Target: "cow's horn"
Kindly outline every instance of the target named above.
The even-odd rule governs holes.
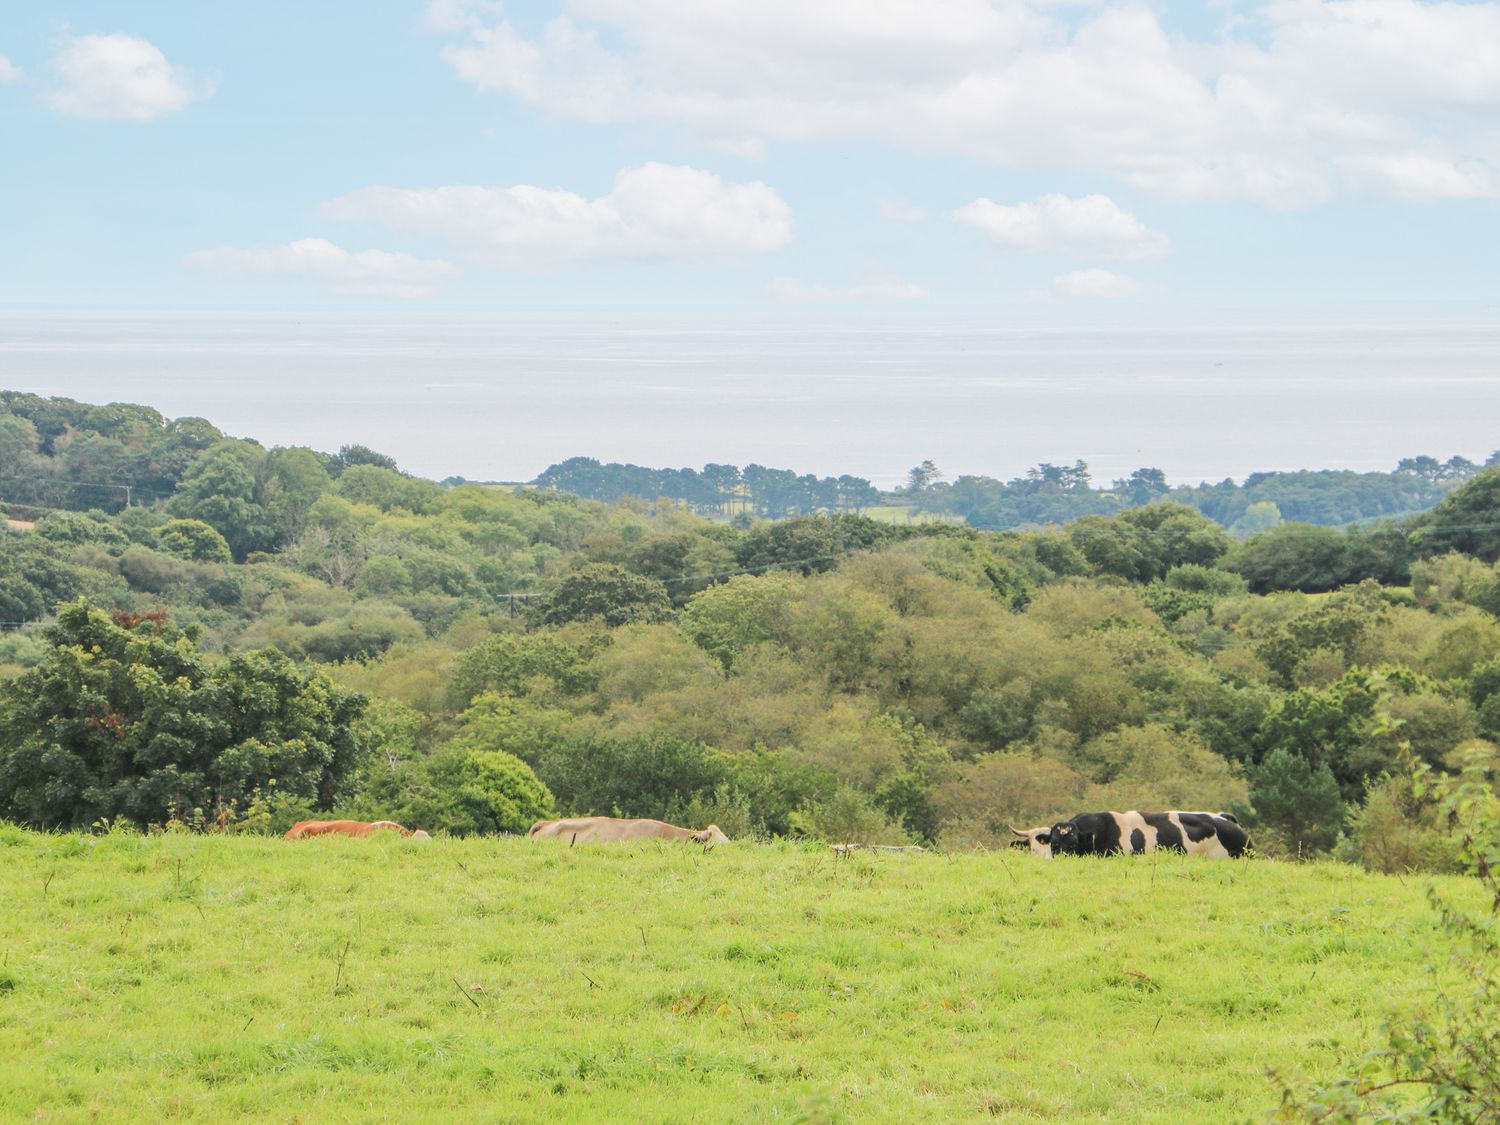
[[[1015,829],[1013,825],[1007,824],[1007,826],[1012,832],[1015,835],[1022,838],[1029,838],[1028,833]]]

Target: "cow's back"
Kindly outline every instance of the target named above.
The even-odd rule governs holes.
[[[284,839],[302,839],[331,834],[355,837],[367,837],[375,831],[375,826],[364,822],[349,820],[332,820],[330,821],[307,821],[296,824],[285,834]]]
[[[1121,852],[1139,854],[1160,848],[1213,858],[1241,857],[1249,846],[1248,834],[1233,818],[1205,812],[1129,812],[1081,813],[1067,821],[1055,824],[1049,832],[1053,854],[1105,855]]]
[[[565,838],[571,843],[614,842],[642,839],[683,840],[692,837],[692,832],[657,820],[641,818],[582,817],[536,822],[527,834],[533,839],[548,838]]]
[[[1208,813],[1183,812],[1175,814],[1182,824],[1185,838],[1184,850],[1191,854],[1200,854],[1215,858],[1239,858],[1249,847],[1248,833],[1234,818]]]

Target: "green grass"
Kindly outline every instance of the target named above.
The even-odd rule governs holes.
[[[1430,992],[1429,960],[1442,961],[1424,879],[1375,877],[1344,866],[1195,861],[1163,854],[1128,860],[1037,860],[1021,855],[866,854],[838,860],[824,848],[777,845],[587,847],[519,840],[281,840],[252,838],[43,836],[0,827],[0,1120],[603,1121],[1217,1121],[1262,1118],[1277,1099],[1264,1071],[1324,1072],[1368,1045],[1385,1014]],[[1476,888],[1448,879],[1445,890],[1477,899]]]
[[[880,522],[897,524],[949,523],[960,524],[964,522],[960,517],[948,514],[929,512],[920,512],[907,505],[886,505],[863,508],[860,514]]]

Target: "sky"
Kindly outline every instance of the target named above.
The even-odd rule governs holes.
[[[874,316],[1175,317],[1272,308],[1309,316],[1394,308],[1489,317],[1500,292],[1500,3],[1421,3],[1414,0],[1274,0],[1270,4],[943,0],[335,0],[210,4],[197,0],[9,2],[0,21],[0,306],[12,308],[416,309],[505,311],[568,308],[862,310]]]

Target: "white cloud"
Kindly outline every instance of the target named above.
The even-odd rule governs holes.
[[[376,250],[351,252],[323,239],[307,238],[274,249],[225,247],[191,254],[184,260],[192,266],[220,273],[312,280],[324,284],[334,295],[410,299],[428,297],[434,286],[456,272],[450,262],[419,259],[410,255]]]
[[[954,220],[976,227],[997,243],[1008,248],[1036,252],[1065,252],[1119,259],[1138,260],[1162,258],[1171,252],[1171,243],[1165,235],[1150,229],[1134,215],[1120,208],[1108,197],[1096,194],[1073,199],[1061,194],[1048,194],[1033,202],[1003,205],[982,197],[952,212]]]
[[[1097,299],[1121,298],[1139,295],[1145,289],[1138,280],[1132,277],[1097,268],[1068,272],[1053,279],[1052,290],[1055,294],[1067,297]]]
[[[49,104],[58,111],[71,116],[123,119],[145,122],[165,114],[184,110],[191,102],[208,96],[212,91],[210,85],[198,81],[181,68],[169,64],[162,52],[144,38],[124,34],[67,36],[49,64],[56,83],[47,94]]]
[[[688,167],[650,163],[618,172],[609,194],[592,200],[571,191],[523,185],[509,187],[451,186],[427,189],[367,188],[324,204],[323,213],[332,219],[381,221],[401,231],[443,239],[462,251],[515,265],[575,260],[700,260],[767,252],[785,245],[792,238],[791,209],[774,190],[760,182],[725,184],[717,175]]]
[[[1230,31],[1208,40],[1170,32],[1150,7],[1131,0],[1065,6],[1046,0],[737,0],[565,0],[566,13],[533,35],[466,5],[443,55],[457,74],[480,89],[511,94],[561,116],[597,122],[665,121],[703,142],[751,152],[764,141],[872,140],[918,150],[953,152],[1014,167],[1099,173],[1169,198],[1244,198],[1279,206],[1304,206],[1346,193],[1417,198],[1500,195],[1500,2],[1424,2],[1420,0],[1273,0],[1253,18],[1225,18]]]
[[[429,0],[425,14],[426,25],[432,30],[448,32],[481,28],[485,18],[499,18],[504,10],[500,0]]]
[[[881,281],[840,288],[786,278],[780,278],[771,283],[769,289],[772,296],[781,301],[805,303],[838,302],[880,302],[924,300],[930,296],[928,290],[918,284],[895,281]]]
[[[890,222],[905,224],[914,224],[924,222],[928,219],[928,212],[923,208],[897,200],[882,199],[877,202],[877,212],[880,218]]]
[[[24,75],[23,69],[13,64],[5,55],[0,55],[0,85],[12,84],[20,81]]]

